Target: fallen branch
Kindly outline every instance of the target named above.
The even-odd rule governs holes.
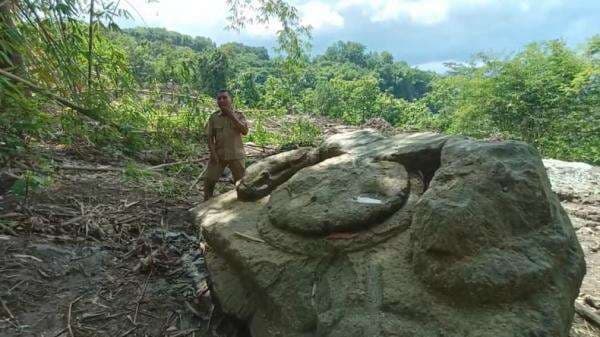
[[[62,335],[69,330],[67,329],[69,328],[64,328],[64,329],[60,331],[55,335],[52,337],[58,337]]]
[[[26,280],[22,280],[10,288],[7,292],[8,295],[10,295],[12,291],[25,282],[26,282]],[[1,302],[1,298],[0,300]]]
[[[83,296],[79,296],[73,301],[69,304],[67,320],[67,327],[70,337],[74,337],[74,335],[72,329],[71,322],[72,310],[72,306],[79,301],[82,297]]]
[[[148,168],[148,170],[155,170],[170,166],[178,165],[181,164],[185,164],[201,162],[210,159],[208,158],[210,157],[207,156],[197,159],[180,161],[176,162],[167,163],[154,166]]]
[[[43,263],[43,260],[34,256],[30,255],[22,254],[15,254],[12,256],[16,258],[27,259],[31,259],[38,262]]]
[[[70,329],[65,328],[61,330],[55,335],[51,337],[56,337],[61,336]]]
[[[106,312],[104,311],[96,313],[85,313],[81,316],[79,321],[82,322],[90,320],[90,321],[101,320],[106,320]]]
[[[123,208],[127,209],[141,202],[139,201],[133,201],[135,202],[127,203],[123,206],[125,207]]]
[[[142,300],[146,292],[147,286],[148,286],[148,282],[152,274],[152,270],[151,270],[146,279],[140,296],[137,301],[136,305],[136,309],[134,314],[133,323],[135,325],[137,325],[137,318],[139,310],[141,300]]]
[[[9,309],[3,299],[0,298],[0,302],[3,308],[10,318],[14,320],[15,318],[15,316],[13,314]]]
[[[4,230],[4,231],[10,235],[14,236],[18,236],[18,234],[12,228],[7,225],[6,225],[1,222],[0,223],[0,229]]]
[[[136,326],[132,328],[119,336],[120,337],[124,337],[130,334],[137,329],[137,326]]]
[[[19,218],[24,216],[25,215],[21,213],[11,212],[10,213],[0,214],[0,219],[4,219]]]
[[[188,191],[189,192],[191,192],[196,186],[205,174],[205,170],[203,170],[195,179],[193,183],[191,185]]]
[[[276,150],[276,148],[274,147],[260,145],[249,143],[245,143],[244,146],[255,148],[263,150]]]
[[[576,301],[574,304],[575,311],[583,318],[600,327],[600,315],[597,314],[592,310],[586,306]]]
[[[189,328],[191,329],[181,330],[170,336],[173,337],[177,337],[186,336],[192,333],[201,330],[198,328]]]
[[[59,165],[54,167],[65,170],[71,170],[92,171],[109,171],[120,172],[124,170],[122,168],[108,167],[83,166],[65,165],[64,165]]]
[[[74,223],[84,218],[85,217],[84,215],[80,215],[80,216],[75,217],[65,222],[61,223],[61,226],[66,226]]]

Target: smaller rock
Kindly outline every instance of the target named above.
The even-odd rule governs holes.
[[[249,201],[257,200],[268,195],[278,186],[287,180],[299,170],[307,166],[313,165],[319,162],[318,154],[314,149],[308,148],[301,148],[293,151],[280,153],[269,157],[260,162],[249,167],[244,177],[237,186],[237,195],[240,200]]]
[[[543,162],[548,174],[553,189],[562,201],[581,200],[591,204],[600,203],[600,168],[585,163],[573,162],[569,162],[551,159],[544,159]]]

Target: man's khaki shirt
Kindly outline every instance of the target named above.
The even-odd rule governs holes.
[[[206,126],[206,131],[209,141],[214,137],[215,141],[215,148],[216,154],[219,160],[226,161],[244,159],[245,157],[245,153],[242,140],[242,136],[239,130],[236,129],[233,121],[229,118],[222,115],[220,111],[216,111],[210,116]],[[242,113],[238,111],[233,112],[240,122],[246,123],[246,119]]]

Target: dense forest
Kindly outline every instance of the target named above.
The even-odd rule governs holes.
[[[475,55],[469,64],[448,64],[449,73],[441,74],[420,70],[386,52],[370,52],[367,46],[351,41],[334,43],[321,55],[311,55],[309,47],[302,45],[294,54],[235,43],[217,44],[207,37],[194,37],[158,28],[119,29],[113,21],[114,16],[126,15],[112,3],[98,4],[101,8],[86,7],[75,1],[46,2],[4,1],[1,12],[0,61],[0,160],[6,161],[29,152],[34,144],[47,142],[128,155],[159,148],[175,159],[200,153],[204,124],[214,105],[212,97],[217,89],[228,88],[233,92],[237,106],[247,112],[254,125],[247,140],[260,144],[313,143],[319,138],[320,126],[313,117],[322,116],[347,124],[360,125],[373,118],[382,118],[402,131],[428,130],[486,138],[523,140],[535,145],[545,157],[600,163],[600,36],[595,36],[583,46],[571,48],[562,40],[533,43],[510,55],[500,57],[486,54]],[[268,121],[286,115],[303,116],[282,124],[279,131],[266,127]],[[87,12],[91,13],[89,22],[76,19]]]

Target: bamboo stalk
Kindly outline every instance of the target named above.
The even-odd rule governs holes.
[[[50,92],[48,89],[40,87],[29,81],[2,69],[0,69],[0,75],[8,78],[14,81],[21,83],[25,85],[31,89],[39,93],[60,103],[65,106],[73,109],[85,115],[90,118],[95,120],[101,122],[91,114],[91,110],[81,107],[69,101]]]
[[[88,29],[88,93],[92,92],[92,75],[93,53],[93,35],[94,13],[94,0],[90,0],[89,26]]]

